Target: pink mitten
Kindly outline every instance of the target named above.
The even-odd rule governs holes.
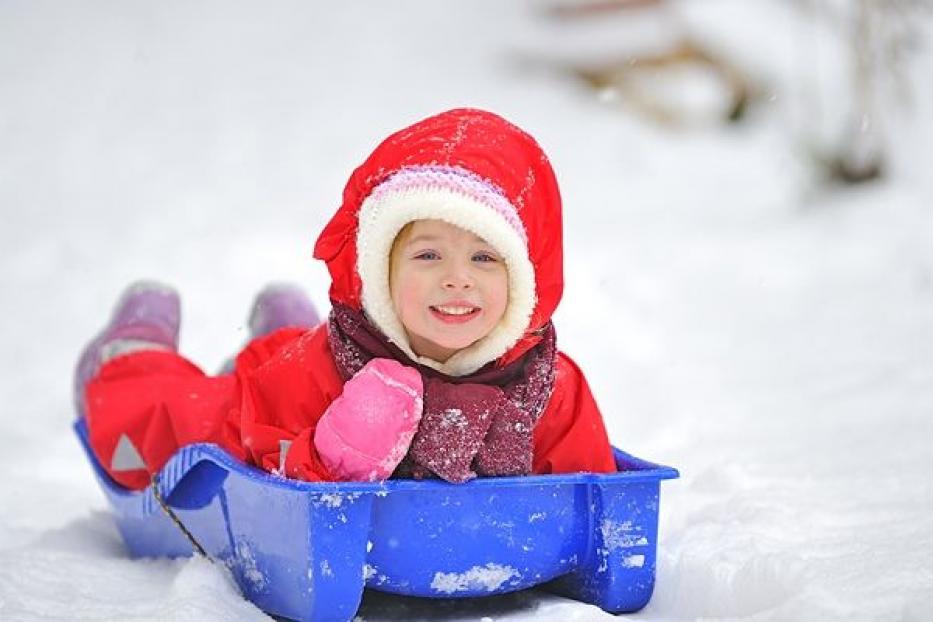
[[[421,418],[423,406],[423,388],[421,376],[417,371],[392,359],[377,358],[370,361],[352,378],[344,384],[342,395],[332,402],[318,423],[314,438],[314,443],[322,462],[337,478],[347,481],[376,481],[386,479],[406,454]]]

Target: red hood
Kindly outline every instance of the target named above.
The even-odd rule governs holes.
[[[428,118],[395,133],[379,144],[365,162],[354,171],[344,189],[343,202],[316,242],[313,256],[326,262],[332,278],[330,298],[361,311],[361,284],[357,269],[356,239],[359,210],[363,201],[377,185],[402,168],[421,165],[448,165],[462,167],[495,184],[516,208],[527,232],[529,258],[534,266],[537,301],[525,334],[498,362],[500,366],[518,358],[541,339],[535,333],[549,321],[560,300],[563,291],[561,201],[554,173],[544,152],[531,136],[497,115],[477,109],[455,109]]]

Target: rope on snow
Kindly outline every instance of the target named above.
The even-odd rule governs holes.
[[[213,563],[214,560],[207,554],[205,550],[168,505],[163,498],[160,491],[158,474],[152,474],[151,478],[152,490],[154,496],[165,513],[181,531],[191,544],[196,553],[207,559]]]

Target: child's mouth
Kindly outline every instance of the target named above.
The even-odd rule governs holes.
[[[458,324],[468,322],[478,315],[481,309],[477,307],[463,307],[431,306],[429,309],[434,317],[443,322],[451,324]]]

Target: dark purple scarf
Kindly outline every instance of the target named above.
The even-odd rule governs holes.
[[[417,369],[422,375],[424,387],[424,409],[420,425],[407,455],[393,476],[422,478],[436,476],[451,482],[462,482],[479,475],[496,476],[529,474],[532,468],[532,431],[549,400],[554,383],[556,358],[555,331],[550,321],[542,330],[543,340],[513,363],[497,369],[492,361],[469,376],[453,377],[414,362],[367,320],[363,314],[341,304],[334,304],[329,319],[329,344],[338,370],[345,381],[351,378],[372,358],[392,358]]]

